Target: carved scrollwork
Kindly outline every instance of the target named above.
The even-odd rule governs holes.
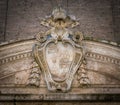
[[[80,87],[84,87],[88,86],[86,87],[90,86],[90,81],[88,76],[87,75],[87,70],[85,69],[86,67],[86,63],[85,58],[83,62],[84,63],[82,63],[77,72],[77,79]]]
[[[74,34],[73,39],[76,43],[81,43],[81,42],[83,39],[83,34],[82,33],[78,31],[79,32],[75,32]]]
[[[44,43],[47,39],[47,37],[44,32],[41,32],[36,35],[36,40],[40,42],[40,43]]]
[[[34,60],[32,64],[32,69],[28,79],[28,81],[27,85],[31,86],[35,86],[39,87],[40,85],[40,80],[41,72],[39,67],[38,69],[38,66],[36,62]]]
[[[68,15],[67,15],[66,11],[60,7],[59,8],[55,8],[50,16],[48,16],[45,20],[44,18],[41,22],[41,24],[47,27],[56,27],[60,25],[58,24],[60,24],[62,28],[69,27],[73,27],[71,28],[78,26],[79,25],[79,21],[78,23],[75,17],[76,16]]]

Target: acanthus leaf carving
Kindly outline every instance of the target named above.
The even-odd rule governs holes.
[[[89,87],[90,85],[90,80],[87,74],[86,65],[87,64],[85,59],[84,58],[83,62],[79,68],[77,72],[77,79],[80,87]]]
[[[40,80],[41,72],[39,67],[38,69],[38,66],[36,62],[34,60],[32,63],[32,70],[31,70],[27,83],[28,81],[27,85],[32,86],[39,87],[40,85]]]

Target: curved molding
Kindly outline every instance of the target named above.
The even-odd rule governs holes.
[[[116,65],[120,65],[120,59],[115,58],[111,57],[96,53],[91,52],[87,52],[85,56],[87,58],[98,60],[102,62],[111,63]],[[0,65],[11,62],[21,59],[28,58],[29,57],[33,57],[32,52],[30,51],[28,52],[16,54],[12,56],[0,58]]]
[[[31,52],[22,53],[11,56],[0,59],[0,65],[3,64],[7,63],[18,60],[25,58],[32,57],[32,52],[30,51]]]
[[[19,77],[19,81],[23,81],[23,82],[19,82],[25,84],[24,79],[23,77],[28,78],[28,73],[30,72],[23,71],[30,68],[32,64],[31,63],[34,59],[33,60],[32,50],[33,44],[37,42],[33,39],[29,39],[27,40],[19,41],[6,44],[4,44],[0,45],[0,75],[1,77],[12,72],[14,72],[18,70],[22,72],[20,72],[16,74],[13,74],[17,76],[16,77],[20,75],[24,75],[21,79],[21,77]],[[105,72],[114,76],[120,77],[120,72],[119,74],[120,66],[120,48],[116,46],[109,45],[104,43],[96,42],[94,41],[84,40],[82,44],[83,44],[85,51],[85,55],[86,61],[90,62],[89,63],[87,67],[89,69],[93,69],[93,70]],[[93,76],[92,78],[97,78]],[[32,70],[27,70],[30,71]],[[43,81],[45,80],[40,80]],[[25,66],[24,64],[25,62]],[[102,70],[101,68],[102,66]],[[106,77],[107,79],[107,76]]]
[[[111,63],[116,65],[120,65],[120,59],[115,58],[104,55],[96,53],[91,52],[93,53],[89,52],[87,52],[86,55],[86,59],[87,57],[98,60],[102,62]]]

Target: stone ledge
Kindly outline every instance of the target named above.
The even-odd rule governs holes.
[[[53,94],[36,94],[38,95],[34,94],[30,95],[32,94],[13,94],[15,95],[10,94],[12,95],[8,94],[0,95],[0,101],[43,101],[41,102],[46,101],[54,101],[52,100],[57,101],[79,101],[84,102],[85,100],[85,102],[89,101],[90,102],[97,102],[95,101],[101,102],[105,102],[103,101],[107,102],[111,101],[112,102],[120,102],[120,94],[74,94],[62,93],[64,94],[60,93],[57,93]]]
[[[116,42],[110,41],[108,40],[96,39],[92,37],[85,37],[84,40],[86,41],[90,41],[102,43],[115,46],[118,47],[120,47],[120,44]],[[0,46],[4,46],[4,45],[16,43],[30,40],[35,40],[35,39],[34,35],[32,38],[21,39],[13,40],[2,42],[0,42]]]

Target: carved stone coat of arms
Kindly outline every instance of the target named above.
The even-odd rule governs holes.
[[[39,67],[43,74],[49,91],[60,91],[64,92],[68,91],[71,87],[72,82],[74,78],[75,74],[81,65],[84,60],[84,53],[83,48],[81,43],[83,38],[82,34],[79,32],[73,32],[68,29],[70,27],[74,27],[78,25],[78,23],[74,17],[72,16],[67,15],[65,10],[60,7],[53,10],[52,15],[43,20],[41,23],[43,25],[52,28],[46,32],[37,33],[36,38],[38,42],[38,43],[35,44],[33,48],[33,53],[35,60],[39,66]]]

